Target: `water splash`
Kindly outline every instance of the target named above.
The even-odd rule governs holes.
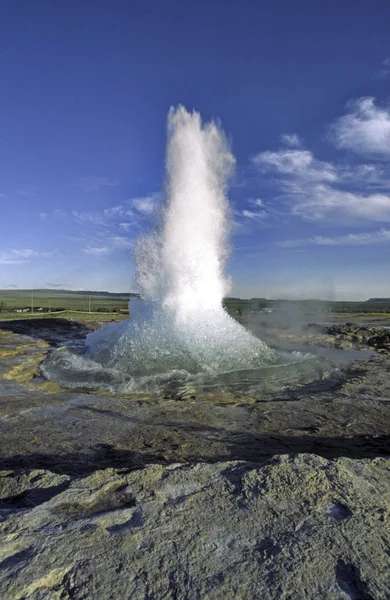
[[[195,112],[190,114],[182,106],[175,110],[171,109],[168,116],[168,128],[166,202],[163,210],[161,230],[151,239],[140,240],[137,250],[138,282],[143,299],[158,300],[164,309],[174,311],[178,319],[185,319],[203,311],[220,309],[222,300],[229,288],[229,282],[224,277],[224,265],[227,255],[228,216],[229,207],[226,195],[227,181],[234,164],[234,160],[221,130],[212,122],[202,126],[200,115]],[[152,253],[150,247],[155,244]]]
[[[46,364],[46,374],[52,369],[62,371],[67,363],[67,377],[62,377],[61,381],[75,379],[90,388],[96,370],[92,365],[101,365],[98,388],[105,379],[108,387],[128,391],[147,387],[151,383],[166,382],[170,377],[182,380],[194,374],[217,374],[248,369],[254,369],[279,362],[275,352],[230,317],[223,308],[222,302],[229,289],[229,280],[225,277],[224,270],[228,253],[229,205],[226,193],[228,181],[235,163],[223,132],[214,122],[203,124],[198,112],[189,113],[183,106],[169,111],[166,169],[166,193],[155,230],[149,235],[140,238],[135,249],[137,268],[136,278],[142,301],[131,301],[131,319],[119,324],[113,323],[89,335],[86,342],[88,353],[85,358],[77,357],[77,365],[66,354],[52,355],[50,365]]]
[[[275,361],[275,355],[262,341],[252,335],[231,318],[222,307],[222,301],[229,288],[229,282],[223,273],[228,252],[229,206],[226,194],[228,180],[234,164],[234,160],[222,131],[214,122],[202,124],[199,112],[189,113],[181,106],[170,110],[168,117],[168,130],[166,200],[162,208],[159,225],[152,234],[141,238],[136,246],[137,282],[143,301],[138,305],[133,301],[131,305],[131,320],[125,324],[105,328],[89,336],[87,344],[93,357],[107,365],[138,375],[184,369],[192,373],[207,371],[227,371],[257,366]]]

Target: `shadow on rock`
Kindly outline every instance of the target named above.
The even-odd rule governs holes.
[[[52,345],[56,345],[69,340],[80,340],[85,339],[86,335],[94,329],[92,329],[80,323],[60,318],[39,318],[35,319],[31,319],[24,319],[8,321],[0,321],[0,329],[18,334],[25,335],[43,340]]]
[[[70,453],[59,455],[53,455],[41,453],[35,453],[27,455],[18,455],[0,460],[0,469],[44,469],[55,473],[68,475],[72,477],[83,476],[87,475],[99,469],[116,468],[118,469],[123,468],[130,471],[139,469],[149,464],[156,463],[167,464],[167,461],[157,454],[143,453],[118,449],[109,445],[103,444],[95,447],[91,453]]]
[[[101,444],[92,449],[90,453],[71,453],[56,455],[37,453],[18,455],[0,460],[0,469],[46,469],[54,473],[63,474],[75,477],[87,475],[99,469],[116,468],[130,471],[140,469],[149,464],[156,463],[165,465],[180,462],[207,462],[212,463],[229,460],[241,460],[253,462],[259,462],[278,454],[314,454],[328,459],[346,457],[353,459],[366,459],[390,456],[390,436],[373,436],[363,435],[350,438],[335,437],[266,435],[260,436],[243,433],[229,434],[229,442],[225,441],[226,452],[216,453],[208,449],[206,440],[200,444],[198,452],[189,454],[184,452],[180,446],[167,447],[163,453],[156,451],[132,451],[106,444]]]

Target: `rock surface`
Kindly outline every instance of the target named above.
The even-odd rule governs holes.
[[[385,328],[372,327],[368,326],[363,326],[353,323],[344,323],[346,324],[334,325],[321,328],[326,334],[331,336],[336,344],[339,342],[349,342],[356,346],[367,346],[373,348],[380,353],[389,354],[390,352],[390,331]]]
[[[61,474],[86,474],[109,467],[139,468],[152,462],[162,463],[205,460],[213,462],[232,459],[258,461],[275,454],[290,453],[314,453],[328,458],[346,456],[353,458],[371,458],[390,455],[390,357],[385,355],[358,362],[347,369],[344,382],[329,390],[301,389],[298,395],[288,390],[279,398],[267,399],[260,395],[253,397],[236,393],[201,394],[183,400],[152,395],[112,396],[108,394],[65,390],[39,377],[39,365],[48,350],[47,342],[18,334],[0,331],[0,415],[0,468],[48,469]]]
[[[0,487],[3,505],[1,561],[0,597],[12,600],[66,600],[131,598],[136,599],[274,599],[384,600],[390,597],[389,515],[390,503],[390,461],[384,459],[364,460],[339,459],[330,461],[313,455],[276,456],[261,464],[238,462],[156,465],[135,472],[107,469],[69,483],[69,479],[40,471],[21,475],[9,471],[2,474]],[[6,495],[15,494],[17,485],[25,495],[36,480],[42,482],[49,497],[37,499],[31,506],[22,506]],[[13,479],[16,487],[8,486]]]
[[[23,331],[17,324],[0,333],[0,598],[7,600],[35,600],[198,599],[370,600],[390,598],[389,565],[390,448],[390,357],[387,348],[387,330],[361,331],[350,325],[331,331],[305,331],[299,336],[281,332],[282,343],[345,348],[377,348],[382,354],[343,367],[346,377],[331,388],[288,390],[276,398],[236,393],[205,393],[185,398],[134,395],[122,396],[66,390],[40,377],[39,366],[49,349],[65,342],[80,343],[86,331],[63,324],[47,325],[47,320]]]

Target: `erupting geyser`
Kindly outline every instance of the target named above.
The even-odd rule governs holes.
[[[53,354],[45,373],[50,376],[53,370],[57,372],[55,378],[65,385],[115,389],[122,392],[155,387],[172,379],[182,381],[194,374],[210,375],[262,367],[277,362],[276,354],[264,343],[233,320],[222,307],[222,301],[230,285],[223,272],[228,251],[229,207],[226,195],[227,181],[233,167],[234,159],[222,132],[214,122],[203,124],[197,112],[189,113],[182,106],[170,110],[168,118],[167,177],[164,202],[154,232],[141,238],[136,246],[137,284],[143,301],[131,301],[131,319],[119,324],[111,324],[89,335],[86,342],[87,355],[71,355],[67,350]]]
[[[131,303],[131,319],[124,324],[104,328],[88,337],[87,344],[94,359],[136,375],[156,374],[178,369],[194,373],[206,371],[229,371],[267,364],[274,359],[274,353],[260,340],[252,335],[229,316],[221,306],[230,285],[224,276],[224,266],[227,254],[228,217],[229,209],[226,193],[226,184],[234,162],[223,134],[214,123],[202,125],[199,113],[188,113],[183,106],[169,112],[168,128],[166,198],[159,224],[154,233],[139,240],[135,252],[137,267],[137,282],[143,301]]]

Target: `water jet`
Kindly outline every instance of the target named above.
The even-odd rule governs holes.
[[[136,281],[142,300],[131,302],[131,318],[119,324],[112,323],[88,335],[83,353],[67,348],[50,353],[43,366],[44,375],[67,387],[81,387],[123,393],[142,391],[152,392],[194,385],[203,389],[244,389],[247,381],[250,389],[254,382],[270,381],[282,383],[287,363],[290,376],[294,372],[293,380],[302,379],[302,367],[290,367],[305,362],[304,377],[317,378],[324,367],[309,361],[313,356],[299,353],[281,356],[232,318],[223,308],[222,302],[229,289],[229,280],[225,275],[225,265],[228,254],[229,212],[227,186],[234,164],[234,159],[222,130],[213,122],[203,124],[200,115],[181,106],[169,111],[167,145],[165,198],[152,233],[142,236],[137,242],[134,254],[137,266]]]

